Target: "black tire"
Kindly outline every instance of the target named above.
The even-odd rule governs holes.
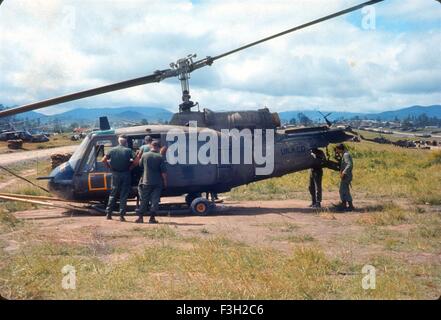
[[[212,202],[211,202],[205,198],[201,197],[197,197],[199,198],[194,199],[191,204],[190,206],[193,213],[192,214],[205,216],[210,214],[214,206]]]
[[[199,193],[190,193],[185,196],[185,200],[186,204],[190,207],[194,199],[201,197],[201,194]]]

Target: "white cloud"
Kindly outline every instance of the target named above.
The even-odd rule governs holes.
[[[360,2],[355,0],[326,0],[274,1],[208,1],[193,3],[184,0],[154,1],[132,0],[81,1],[65,0],[13,1],[5,0],[0,9],[0,104],[22,104],[96,86],[137,77],[168,67],[169,63],[190,53],[198,53],[200,57],[219,54],[244,44]],[[418,0],[391,0],[377,6],[377,30],[363,30],[349,18],[342,17],[272,41],[215,62],[213,66],[192,73],[191,85],[193,98],[204,106],[215,110],[222,109],[253,108],[267,106],[276,111],[296,108],[349,109],[353,111],[372,111],[418,104],[435,104],[441,102],[441,35],[440,31],[441,7],[436,1]],[[178,79],[169,79],[163,83],[144,86],[86,99],[47,109],[48,112],[80,106],[156,105],[176,111],[180,98]],[[403,23],[398,27],[388,25],[398,19]],[[429,23],[431,28],[418,28]]]

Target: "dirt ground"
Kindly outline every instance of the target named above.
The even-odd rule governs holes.
[[[68,146],[53,148],[39,150],[35,150],[30,152],[28,151],[14,150],[15,151],[9,150],[9,152],[5,154],[0,154],[0,165],[7,165],[14,164],[21,161],[21,162],[29,160],[37,160],[48,158],[51,154],[58,153],[68,153],[72,152],[76,149],[77,145],[71,145],[73,146]]]
[[[74,259],[80,256],[85,259],[97,258],[104,266],[116,266],[125,263],[129,265],[148,251],[159,247],[162,254],[172,247],[184,257],[201,243],[207,244],[213,239],[220,241],[234,241],[233,245],[221,252],[228,253],[232,246],[243,245],[255,249],[260,253],[275,252],[274,268],[281,259],[287,259],[300,249],[307,248],[323,253],[329,261],[338,261],[337,271],[332,271],[340,277],[353,277],[360,274],[360,265],[377,265],[382,275],[382,289],[375,298],[438,298],[441,291],[441,248],[439,240],[441,207],[437,205],[417,204],[409,198],[373,197],[360,192],[355,194],[356,212],[340,213],[332,211],[332,204],[338,202],[338,192],[328,192],[324,193],[323,210],[316,210],[308,207],[310,201],[301,199],[253,201],[246,200],[236,201],[228,198],[229,194],[225,194],[223,203],[218,204],[215,212],[207,216],[195,216],[189,211],[162,211],[158,218],[160,223],[156,225],[135,223],[136,216],[132,213],[127,216],[127,222],[120,222],[116,214],[112,221],[106,220],[103,214],[71,212],[65,209],[45,207],[23,211],[27,207],[4,202],[0,203],[8,214],[3,221],[3,228],[0,234],[0,255],[14,259],[23,255],[27,248],[38,248],[30,253],[36,259],[52,261],[54,256],[39,253],[39,246],[50,248],[77,248],[73,252],[61,250],[58,256]],[[16,272],[27,271],[16,260],[0,259],[0,270],[5,270],[0,279],[0,289],[6,297],[52,297],[45,285],[22,289],[27,283],[14,276]],[[45,158],[52,152],[67,152],[75,147],[66,147],[35,152],[0,155],[0,165],[38,157]],[[312,255],[311,265],[299,260],[299,269],[307,273],[316,269],[321,260]],[[85,290],[75,298],[108,296],[114,290],[102,291]],[[0,190],[8,190],[18,183],[17,179],[6,176],[0,182]],[[269,279],[265,272],[261,279],[262,288],[270,282],[275,285],[278,274],[273,274]],[[26,168],[19,173],[26,177],[38,175],[36,169]],[[162,203],[184,202],[183,197],[161,199]],[[245,278],[245,282],[254,277],[256,270],[250,267]],[[208,262],[209,270],[219,262],[215,256]],[[129,294],[153,297],[140,290]],[[282,289],[273,289],[270,297],[280,297],[277,293]],[[158,298],[174,297],[168,290]],[[161,272],[175,272],[176,267],[170,266],[170,270],[165,267]],[[320,282],[308,282],[312,291]],[[233,286],[223,293],[233,292],[237,287]],[[293,289],[283,287],[286,292],[298,292]],[[39,279],[45,283],[49,277],[43,276]],[[333,281],[333,272],[325,281]],[[31,279],[38,270],[31,269]],[[285,283],[291,279],[288,275],[281,283]],[[9,215],[17,219],[18,223],[10,220]],[[204,295],[183,295],[200,298]],[[354,296],[360,298],[369,297],[362,294]],[[255,297],[255,295],[242,295],[237,297]],[[302,199],[307,199],[306,195],[298,195]],[[209,288],[215,288],[215,284],[209,284]],[[405,289],[401,287],[401,282],[406,284]],[[323,297],[318,293],[312,297]],[[135,202],[130,202],[132,210]],[[245,256],[245,261],[253,256]],[[201,292],[206,287],[201,284]],[[208,297],[219,297],[214,294]],[[271,266],[269,274],[274,270]],[[348,294],[344,297],[354,297]]]
[[[54,242],[90,245],[97,241],[102,241],[102,245],[121,246],[121,239],[124,238],[124,246],[133,252],[155,244],[154,240],[142,236],[144,231],[165,226],[171,227],[177,235],[187,238],[223,237],[253,246],[272,248],[289,253],[300,243],[314,245],[323,248],[327,255],[341,257],[349,256],[359,263],[369,263],[369,257],[378,254],[399,255],[399,258],[410,263],[441,263],[441,252],[434,253],[420,252],[392,252],[375,243],[360,246],[358,239],[364,234],[364,226],[357,223],[360,217],[375,214],[369,211],[375,206],[375,202],[366,200],[356,203],[360,210],[350,213],[340,213],[332,212],[326,208],[337,202],[337,194],[334,201],[324,201],[324,210],[319,211],[308,208],[309,202],[302,200],[264,201],[225,201],[217,206],[217,211],[209,216],[195,216],[189,212],[174,213],[162,211],[158,217],[159,225],[135,224],[135,214],[128,214],[126,222],[120,222],[117,215],[109,222],[102,214],[73,213],[59,208],[47,208],[13,213],[18,218],[31,223],[33,232],[43,239]],[[1,237],[9,243],[5,250],[13,250],[20,244],[15,241],[13,234],[5,234]],[[389,230],[406,232],[410,225],[389,226]],[[164,200],[166,202],[183,202],[182,198],[177,197]]]

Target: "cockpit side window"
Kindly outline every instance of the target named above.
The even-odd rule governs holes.
[[[110,149],[116,145],[115,140],[107,138],[93,140],[93,145],[90,149],[87,155],[87,159],[83,167],[82,172],[89,172],[96,171],[98,166],[102,169],[99,164],[104,155],[107,154]],[[103,170],[98,170],[101,171]]]

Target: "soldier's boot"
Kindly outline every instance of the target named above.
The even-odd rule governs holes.
[[[135,223],[144,223],[143,216],[140,215],[136,221],[135,219]]]
[[[322,203],[318,202],[314,204],[313,207],[313,208],[317,208],[317,209],[321,208],[321,204]]]
[[[158,222],[155,218],[155,216],[153,215],[151,215],[149,220],[149,224],[157,224]]]
[[[307,207],[314,208],[316,204],[314,200],[313,200],[309,206]]]
[[[112,213],[106,213],[106,219],[108,220],[112,220]]]
[[[347,206],[347,202],[346,201],[342,201],[341,203],[335,206],[335,209],[338,211],[346,211]]]
[[[121,222],[125,222],[126,220],[124,216],[125,215],[120,215],[119,221],[120,219]]]
[[[355,209],[353,205],[352,201],[351,201],[349,202],[348,203],[348,208],[347,206],[346,211],[350,211],[349,212],[356,210]]]

